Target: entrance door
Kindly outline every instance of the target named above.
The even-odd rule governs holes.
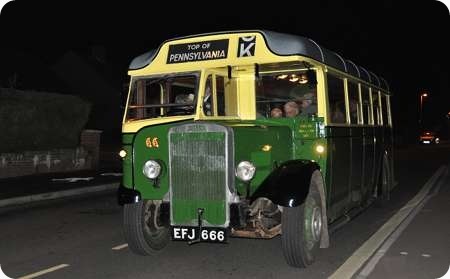
[[[351,160],[351,129],[348,124],[346,118],[346,110],[344,88],[344,80],[327,72],[328,106],[328,121],[330,124],[327,131],[328,141],[328,147],[327,170],[329,179],[328,182],[331,186],[331,194],[328,198],[330,211],[332,218],[336,218],[342,215],[349,209],[350,203],[350,182]]]

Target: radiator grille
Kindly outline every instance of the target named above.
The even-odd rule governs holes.
[[[222,126],[223,131],[192,131],[174,130],[169,133],[170,151],[170,162],[171,212],[173,225],[197,225],[197,213],[199,207],[204,209],[203,217],[206,225],[224,225],[227,220],[227,208],[226,208],[228,164],[227,139],[227,130]]]

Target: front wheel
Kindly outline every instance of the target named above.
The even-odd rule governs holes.
[[[129,248],[135,253],[141,255],[152,255],[158,250],[160,250],[166,246],[169,240],[169,232],[168,225],[161,221],[161,201],[153,200],[141,200],[140,202],[131,204],[124,205],[124,232]]]
[[[310,193],[303,204],[297,207],[284,207],[282,215],[282,247],[285,258],[288,264],[295,267],[306,267],[314,262],[317,251],[319,247],[323,228],[322,217],[322,212],[319,193]]]

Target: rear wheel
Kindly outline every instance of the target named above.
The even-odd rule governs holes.
[[[390,198],[391,177],[391,170],[389,165],[389,161],[386,155],[383,158],[382,170],[380,183],[378,185],[378,191],[377,195],[382,203],[383,203],[389,200]]]
[[[166,246],[169,240],[169,233],[168,224],[163,223],[161,219],[161,212],[160,210],[162,202],[157,200],[143,200],[137,203],[129,204],[124,205],[124,233],[129,247],[134,253],[142,255],[152,255],[158,250],[160,250]]]
[[[295,267],[306,267],[314,262],[317,251],[319,247],[323,228],[321,203],[319,194],[315,192],[310,192],[302,205],[293,208],[287,207],[283,208],[282,221],[282,247],[285,258],[288,264]]]

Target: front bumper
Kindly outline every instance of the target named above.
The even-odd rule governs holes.
[[[248,205],[240,203],[233,203],[229,205],[230,207],[230,226],[236,228],[240,228],[245,226],[248,212]],[[136,190],[127,188],[121,184],[120,185],[117,193],[118,205],[130,204],[139,202],[142,198],[140,192]],[[166,218],[170,218],[168,212],[170,211],[169,207],[169,203],[163,203],[165,213],[168,214]]]

